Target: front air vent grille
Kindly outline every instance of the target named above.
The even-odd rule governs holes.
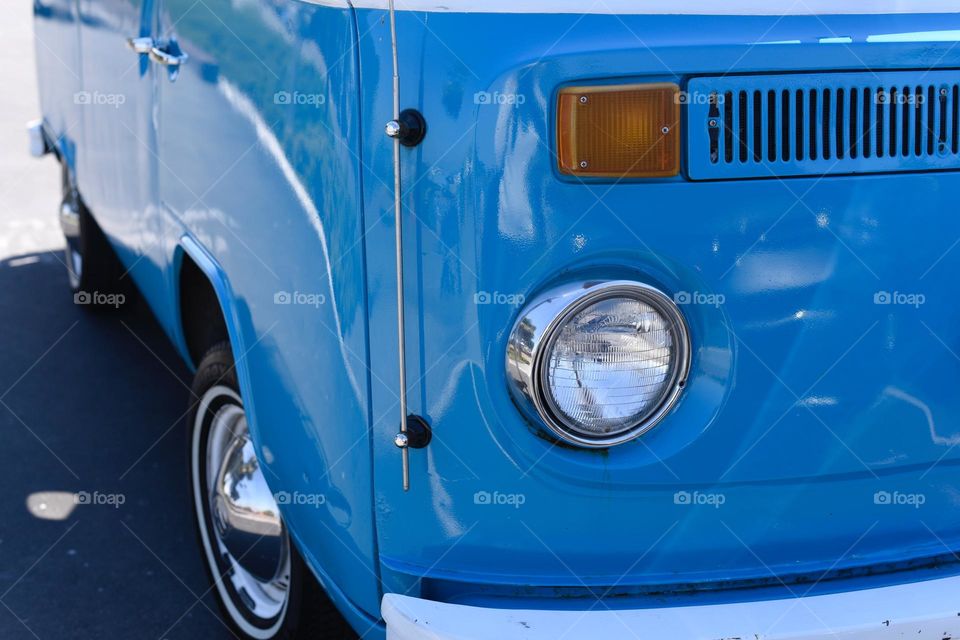
[[[922,72],[844,73],[765,76],[735,76],[694,78],[687,85],[688,172],[693,179],[751,178],[877,172],[960,169],[960,71]]]

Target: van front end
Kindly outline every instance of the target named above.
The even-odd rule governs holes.
[[[960,384],[960,312],[953,286],[960,263],[960,147],[960,17],[943,3],[860,2],[840,10],[821,3],[770,3],[720,15],[694,1],[652,10],[649,3],[601,3],[572,13],[521,3],[479,7],[396,6],[400,106],[423,114],[426,138],[401,152],[408,414],[422,417],[433,436],[427,446],[409,449],[409,491],[395,437],[399,425],[392,145],[377,132],[362,139],[375,517],[387,638],[821,638],[944,637],[960,632],[957,553],[960,548]],[[393,113],[390,18],[385,9],[357,7],[362,121],[374,133]]]

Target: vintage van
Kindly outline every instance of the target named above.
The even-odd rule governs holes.
[[[106,308],[133,281],[196,376],[189,417],[193,498],[203,558],[226,619],[242,638],[343,637],[496,639],[945,638],[960,635],[960,310],[956,292],[960,264],[960,3],[948,0],[486,0],[34,0],[42,119],[29,127],[35,154],[53,152],[62,164],[65,262],[76,301]]]

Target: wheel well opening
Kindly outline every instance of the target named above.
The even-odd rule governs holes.
[[[208,278],[190,257],[184,253],[179,276],[180,306],[180,320],[184,338],[189,355],[194,364],[198,363],[209,348],[229,337],[226,325],[216,293]]]

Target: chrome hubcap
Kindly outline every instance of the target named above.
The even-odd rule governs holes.
[[[226,571],[222,579],[230,581],[249,613],[262,620],[272,619],[283,611],[288,594],[290,575],[289,538],[280,516],[278,507],[259,466],[242,407],[236,404],[225,404],[215,412],[208,432],[206,454],[206,483],[211,520],[212,548],[218,553]]]
[[[80,215],[71,198],[66,198],[62,204],[59,217],[61,228],[66,239],[65,258],[70,285],[74,289],[78,288],[82,274],[83,262],[82,255],[79,249],[80,235]]]

